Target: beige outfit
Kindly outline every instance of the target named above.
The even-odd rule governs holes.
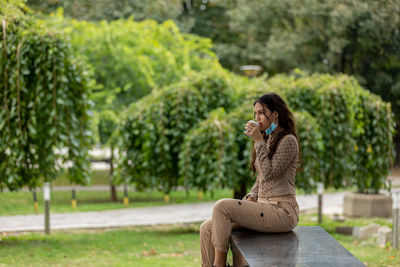
[[[257,178],[251,192],[257,200],[257,202],[253,202],[245,200],[229,199],[222,199],[216,202],[213,208],[212,218],[204,222],[200,227],[200,240],[201,246],[202,266],[212,266],[214,259],[214,248],[227,253],[230,241],[230,236],[232,229],[232,222],[246,228],[261,232],[286,232],[290,231],[297,225],[299,209],[295,196],[295,184],[294,182],[297,164],[299,160],[299,151],[296,137],[292,135],[287,135],[282,138],[277,147],[276,151],[270,160],[268,156],[269,147],[272,141],[279,133],[282,129],[278,127],[267,140],[267,143],[263,142],[255,142],[256,158],[255,165],[257,172]],[[234,266],[243,266],[243,260],[240,256],[235,247],[232,247],[234,262]]]

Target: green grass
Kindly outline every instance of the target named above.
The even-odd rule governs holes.
[[[32,234],[9,237],[2,237],[0,244],[1,255],[0,260],[0,266],[124,266],[199,266],[200,256],[200,248],[198,234],[197,227],[171,227],[167,229],[159,228],[138,228],[130,230],[118,230],[90,233],[54,233],[50,236],[45,236],[41,234]]]
[[[126,208],[123,203],[123,192],[117,192],[119,202],[110,202],[110,191],[80,191],[76,192],[77,204],[77,208],[73,209],[71,205],[71,191],[52,191],[51,200],[51,212],[57,213],[72,212],[94,211],[151,206],[158,206],[170,204],[191,203],[209,201],[215,201],[222,198],[232,197],[232,190],[225,189],[215,191],[213,196],[207,192],[200,201],[197,196],[197,192],[193,190],[189,191],[189,196],[187,196],[185,191],[175,191],[170,193],[170,200],[168,203],[164,201],[164,193],[155,191],[145,192],[129,192],[129,204]],[[35,214],[35,210],[34,206],[32,193],[21,191],[19,192],[4,192],[0,193],[0,216],[30,214]],[[37,196],[39,204],[39,213],[43,213],[43,194],[38,191]]]
[[[123,193],[118,190],[117,194],[119,202],[110,202],[110,194],[109,190],[97,191],[93,191],[85,190],[76,192],[78,206],[74,210],[71,205],[71,191],[59,191],[53,190],[51,198],[51,211],[57,213],[72,212],[95,211],[126,208],[122,203]],[[164,194],[159,191],[135,192],[129,192],[129,197],[130,203],[127,208],[153,206],[157,206],[169,204],[188,203],[211,201],[215,201],[222,198],[231,198],[233,195],[232,190],[226,189],[219,189],[214,191],[213,196],[209,193],[203,195],[201,200],[197,198],[197,193],[194,189],[189,191],[189,196],[187,196],[185,191],[173,191],[170,195],[170,203],[164,202]],[[33,202],[33,195],[29,192],[20,191],[18,192],[0,192],[0,216],[13,215],[34,214],[36,213]],[[108,185],[108,171],[93,171],[92,185]],[[64,173],[60,175],[52,184],[53,187],[60,186],[70,185]],[[37,197],[39,204],[39,213],[43,213],[43,196],[41,192],[37,192]],[[324,191],[327,193],[342,191],[331,188]],[[302,190],[298,189],[296,194],[305,194]]]
[[[91,191],[85,190],[76,192],[77,204],[77,208],[72,208],[71,203],[71,191],[59,191],[53,190],[51,194],[51,212],[58,213],[73,212],[96,211],[140,207],[158,206],[170,204],[190,203],[210,201],[215,201],[222,198],[231,198],[233,195],[232,190],[226,189],[219,189],[214,191],[213,196],[209,193],[203,194],[202,199],[198,199],[196,190],[189,190],[189,195],[183,190],[174,191],[170,193],[170,202],[165,202],[163,193],[159,191],[135,192],[129,192],[129,205],[124,207],[123,200],[123,192],[117,191],[118,202],[110,202],[110,191]],[[19,191],[17,192],[4,192],[0,193],[0,216],[32,214],[36,214],[33,201],[33,193],[26,191]],[[39,213],[43,213],[44,206],[43,201],[43,196],[42,192],[38,192],[37,197],[39,204]]]
[[[138,227],[115,230],[53,232],[49,237],[43,234],[33,233],[15,236],[0,235],[0,266],[199,266],[201,262],[198,228],[200,224],[192,224],[183,226],[170,226]],[[353,237],[334,233],[336,226],[363,225],[374,223],[391,226],[387,219],[375,218],[348,219],[344,222],[335,222],[324,216],[322,227],[326,230],[347,249],[355,256],[368,266],[400,266],[400,251],[393,250],[390,246],[379,248],[376,244],[376,239],[371,238],[362,242]],[[314,221],[316,214],[311,215],[301,215],[299,225],[317,225]],[[233,263],[229,254],[230,263]]]

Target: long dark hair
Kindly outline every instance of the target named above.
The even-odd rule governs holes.
[[[265,108],[267,108],[272,112],[276,111],[279,114],[278,119],[278,125],[283,129],[277,136],[270,145],[270,148],[268,156],[271,159],[273,155],[276,151],[278,145],[282,138],[286,135],[291,134],[295,136],[299,145],[299,139],[296,130],[294,117],[292,113],[287,106],[284,100],[278,95],[274,93],[269,93],[262,96],[257,100],[253,104],[254,107],[259,102],[263,107],[264,113],[265,115]],[[250,164],[251,169],[255,174],[256,170],[254,165],[256,157],[255,149],[253,144],[251,163]],[[270,136],[262,132],[265,142],[266,142]],[[300,144],[299,146],[299,153],[300,165],[302,164],[301,155]]]

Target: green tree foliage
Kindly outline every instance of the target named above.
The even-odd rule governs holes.
[[[300,143],[300,150],[302,161],[299,171],[296,174],[295,182],[297,187],[303,189],[306,193],[310,193],[317,188],[317,182],[324,182],[324,179],[322,171],[322,166],[324,166],[324,160],[323,155],[325,148],[319,122],[308,111],[303,111],[294,113],[296,124],[296,129]]]
[[[316,130],[309,136],[318,140],[322,136],[324,150],[320,151],[321,145],[310,146],[308,159],[315,159],[321,151],[323,161],[312,165],[304,165],[304,174],[309,173],[328,184],[338,187],[356,183],[361,191],[375,191],[382,187],[384,177],[393,156],[391,140],[393,133],[393,120],[390,107],[378,98],[361,90],[360,84],[392,102],[394,111],[398,110],[399,50],[399,0],[372,1],[368,0],[342,0],[334,2],[312,0],[278,1],[245,0],[231,1],[222,0],[206,1],[189,0],[180,2],[157,0],[153,6],[150,1],[142,2],[136,10],[144,16],[134,15],[138,19],[147,18],[144,11],[148,6],[169,12],[165,18],[174,18],[182,29],[212,38],[215,42],[215,49],[222,63],[235,71],[239,65],[253,63],[262,65],[269,74],[288,72],[297,66],[312,72],[318,71],[334,73],[341,72],[353,75],[357,80],[344,76],[317,75],[309,77],[299,72],[289,77],[278,76],[255,90],[265,88],[285,95],[292,108],[301,112],[296,115],[306,125],[299,131],[303,134],[318,124],[321,135]],[[183,36],[184,43],[192,38],[180,33],[168,37],[171,30],[170,21],[159,26],[154,22],[143,21],[139,23],[129,20],[121,22],[103,22],[97,23],[75,22],[70,31],[78,53],[85,54],[96,72],[96,79],[100,86],[95,96],[98,110],[111,108],[116,115],[122,107],[138,99],[155,88],[174,84],[194,70],[211,69],[216,57],[210,52],[210,43],[200,38],[188,43],[193,44],[198,48],[183,53],[183,60],[179,61],[175,56],[181,57],[182,46],[174,46],[175,39],[181,40],[179,35]],[[243,83],[231,75],[229,84],[247,89],[251,83]],[[231,96],[232,103],[249,97],[243,90]],[[165,56],[159,56],[157,48],[167,46]],[[154,11],[156,21],[164,21],[162,13]],[[149,144],[161,140],[160,134],[156,134]],[[222,105],[206,104],[208,111]],[[142,102],[142,111],[147,114],[146,106],[153,106]],[[239,115],[236,124],[241,128],[243,121]],[[134,111],[133,105],[130,112],[136,116],[144,116]],[[128,10],[135,1],[131,1],[124,6]],[[167,36],[159,34],[165,25]],[[219,118],[225,113],[220,111],[213,115]],[[108,34],[94,33],[99,28]],[[134,41],[127,41],[128,36],[135,36]],[[174,144],[184,140],[183,134]],[[155,114],[158,108],[148,108]],[[82,4],[96,1],[78,1]],[[127,16],[117,12],[116,17]],[[141,144],[149,140],[144,136]],[[177,69],[177,75],[169,66]],[[163,139],[166,143],[170,144],[170,139]],[[142,147],[131,150],[143,151]],[[205,97],[207,90],[199,95]],[[146,32],[145,37],[137,33]],[[106,15],[106,19],[116,18]],[[165,44],[162,39],[170,40]],[[304,184],[313,185],[305,180]],[[118,116],[106,116],[113,119]],[[91,20],[99,20],[93,16]],[[174,165],[175,172],[179,169]],[[156,37],[151,32],[157,32]]]
[[[390,109],[390,104],[382,102],[380,98],[362,89],[355,79],[344,75],[335,76],[314,74],[309,76],[303,72],[297,71],[291,76],[278,75],[268,81],[263,87],[276,92],[284,97],[295,114],[303,164],[296,177],[296,185],[307,192],[314,190],[317,182],[323,182],[325,186],[344,187],[355,184],[359,191],[365,193],[377,193],[381,188],[386,186],[385,181],[389,168],[393,161],[394,151],[392,140],[393,130],[393,116]],[[222,110],[217,110],[205,120],[201,122],[185,136],[180,156],[179,171],[186,184],[204,191],[220,187],[229,187],[241,191],[252,182],[249,165],[251,157],[252,141],[243,134],[244,123],[252,117],[252,101],[247,100],[230,112],[226,113]],[[260,95],[266,92],[262,90],[256,90],[256,94]],[[217,161],[226,166],[215,167]],[[219,138],[225,138],[222,143]],[[221,126],[216,128],[216,123]]]
[[[198,73],[194,72],[180,82],[157,91],[153,91],[151,94],[132,104],[126,112],[126,119],[121,130],[122,142],[119,146],[121,150],[122,166],[127,177],[140,188],[158,188],[167,193],[179,183],[178,157],[186,133],[190,130],[200,121],[206,118],[208,112],[218,107],[230,108],[233,102],[231,98],[235,95],[229,76],[221,67],[217,65],[212,69]]]
[[[338,76],[315,74],[310,76],[303,72],[297,71],[289,77],[277,75],[268,82],[272,88],[285,88],[285,92],[289,106],[294,110],[305,111],[309,112],[317,121],[322,135],[324,148],[321,162],[322,176],[326,185],[331,185],[337,188],[352,184],[357,186],[361,192],[376,192],[385,185],[384,182],[394,159],[394,149],[392,139],[394,132],[394,120],[390,105],[384,102],[378,97],[363,89],[355,79],[346,75],[336,75]]]
[[[136,22],[131,19],[108,22],[90,22],[64,19],[61,13],[57,13],[52,20],[46,20],[46,24],[58,26],[69,34],[75,54],[83,55],[88,63],[92,68],[98,86],[92,96],[95,103],[95,110],[100,113],[106,110],[118,114],[127,106],[154,90],[177,82],[192,70],[197,71],[210,68],[217,60],[216,56],[210,51],[211,45],[210,40],[192,35],[181,33],[176,25],[171,21],[167,21],[161,24],[149,20],[141,22]],[[98,115],[100,121],[102,116]],[[103,132],[99,134],[104,136]]]
[[[155,21],[149,20],[138,22],[130,18],[107,22],[108,21],[94,22],[64,19],[61,8],[51,19],[45,19],[45,23],[61,29],[69,35],[76,54],[83,55],[93,71],[97,86],[92,95],[95,105],[95,117],[94,126],[97,142],[112,149],[111,154],[116,146],[119,132],[115,131],[119,122],[121,112],[128,106],[152,91],[177,82],[190,73],[207,69],[212,69],[217,63],[217,58],[211,50],[211,40],[188,34],[181,33],[173,21],[166,21],[160,24]],[[110,161],[111,174],[110,179],[111,186],[115,185],[115,178],[119,172],[114,172],[113,157]],[[210,105],[219,99],[205,90],[204,95]],[[115,202],[115,192],[112,186],[111,190],[112,198]],[[203,86],[199,80],[199,87]]]
[[[169,19],[175,19],[182,13],[182,4],[180,0],[120,0],[116,1],[100,0],[53,0],[49,1],[37,0],[28,0],[27,4],[35,10],[45,13],[53,12],[61,6],[65,11],[66,16],[77,19],[90,21],[115,20],[127,18],[133,15],[136,20],[153,19],[162,22]]]
[[[204,191],[209,191],[223,187],[233,188],[236,192],[235,197],[239,198],[243,197],[242,187],[245,191],[254,181],[255,177],[251,171],[250,164],[253,141],[243,133],[246,121],[252,118],[253,109],[252,103],[249,99],[227,114],[223,109],[218,109],[211,113],[206,120],[202,121],[186,135],[180,154],[179,171],[184,185]],[[316,119],[307,112],[295,112],[297,129],[301,142],[302,155],[304,163],[301,171],[296,174],[296,186],[310,193],[316,186],[316,182],[321,181],[321,167],[323,146],[322,137]],[[258,94],[266,93],[259,89]],[[279,92],[283,97],[283,92]]]
[[[362,86],[381,96],[386,101],[391,101],[395,114],[400,114],[399,92],[400,84],[400,33],[399,0],[386,0],[382,1],[362,0],[319,1],[315,0],[285,0],[281,1],[265,0],[195,0],[179,1],[175,0],[139,1],[132,0],[114,1],[92,0],[42,1],[30,0],[31,6],[49,12],[60,6],[64,7],[68,16],[92,20],[125,18],[132,14],[139,20],[150,18],[161,22],[172,18],[183,31],[197,34],[212,39],[220,62],[229,69],[237,71],[240,65],[251,64],[260,64],[270,74],[289,72],[296,67],[314,72],[340,72],[355,76]]]
[[[209,68],[217,59],[211,51],[211,40],[181,33],[175,24],[171,20],[160,24],[150,20],[138,22],[131,19],[108,22],[104,21],[97,23],[93,22],[62,19],[62,14],[58,14],[58,18],[54,18],[54,23],[64,25],[64,29],[70,34],[73,47],[77,54],[85,55],[89,64],[93,66],[96,80],[105,91],[113,90],[112,95],[116,95],[116,100],[107,100],[114,102],[116,106],[126,105],[149,93],[152,89],[162,87],[177,82],[188,73],[191,69],[198,70]]]
[[[232,53],[228,54],[230,58],[230,68],[245,63],[254,63],[262,65],[269,74],[288,72],[297,67],[314,72],[340,72],[355,76],[361,85],[379,95],[386,101],[390,101],[396,114],[400,114],[399,94],[400,74],[400,22],[399,11],[400,1],[396,0],[375,1],[369,0],[362,0],[354,1],[350,0],[330,1],[307,0],[263,1],[244,0],[233,2],[222,0],[216,3],[228,7],[227,13],[229,18],[230,31],[241,38],[231,40],[227,45],[234,45],[241,49],[232,49]],[[222,55],[218,54],[224,63]]]
[[[388,168],[392,166],[395,155],[392,141],[393,139],[395,123],[390,104],[382,102],[380,98],[374,95],[368,94],[360,94],[361,104],[362,130],[356,138],[357,145],[355,148],[356,157],[355,157],[357,169],[353,172],[352,176],[354,179],[353,183],[357,185],[358,190],[363,193],[378,193],[380,188],[384,187],[386,183],[387,172]]]
[[[87,154],[91,132],[89,128],[90,120],[88,92],[92,84],[85,66],[74,57],[69,44],[64,35],[46,27],[30,17],[26,17],[16,8],[19,3],[23,8],[23,2],[15,1],[14,9],[6,4],[0,7],[1,21],[0,65],[1,63],[0,90],[1,107],[0,112],[0,188],[6,187],[13,191],[25,185],[35,187],[41,179],[49,181],[55,178],[63,163],[68,165],[70,181],[76,183],[86,183],[90,177],[90,169]],[[17,12],[9,13],[11,9]]]
[[[237,171],[240,167],[237,160],[239,147],[236,143],[236,138],[235,130],[229,122],[225,119],[226,114],[223,108],[218,108],[209,114],[209,116],[186,134],[179,155],[179,173],[182,178],[182,184],[188,188],[195,188],[204,192],[211,192],[215,189],[223,187],[234,188],[237,175]]]

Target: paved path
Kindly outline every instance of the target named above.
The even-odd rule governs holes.
[[[89,229],[118,227],[151,225],[200,222],[205,220],[210,217],[214,202],[205,202],[207,203],[183,204],[179,204],[155,207],[131,208],[93,212],[84,212],[52,214],[50,217],[51,229],[55,230],[68,229]],[[35,215],[0,216],[0,232],[40,231],[44,230],[44,214],[38,214]],[[324,214],[342,213],[343,198],[346,192],[337,193],[325,194],[323,200],[323,210]],[[297,198],[301,212],[317,208],[317,195],[298,195]]]

